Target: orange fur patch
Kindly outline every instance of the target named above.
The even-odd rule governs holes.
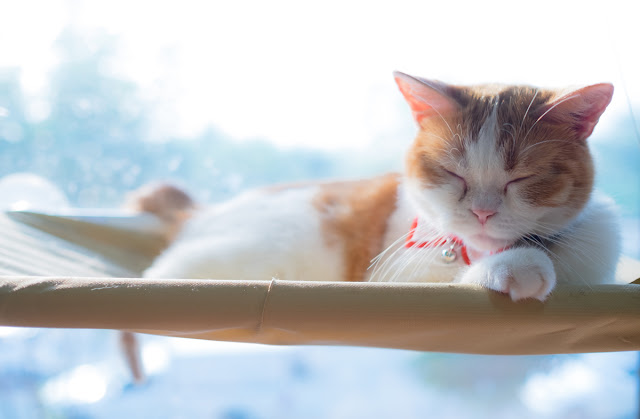
[[[339,182],[323,184],[314,199],[313,204],[320,214],[325,239],[329,245],[342,244],[344,251],[344,264],[345,268],[343,276],[345,281],[362,281],[373,258],[381,252],[388,219],[396,207],[399,174],[388,174],[383,176],[365,180]]]

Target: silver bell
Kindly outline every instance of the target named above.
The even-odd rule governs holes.
[[[457,256],[453,246],[452,246],[447,249],[443,250],[441,255],[444,262],[448,264],[453,262],[456,260]]]

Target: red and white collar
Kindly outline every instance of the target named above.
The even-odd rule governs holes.
[[[431,248],[444,247],[441,254],[442,260],[446,263],[453,263],[457,258],[458,250],[463,261],[466,265],[470,265],[474,261],[493,254],[500,253],[508,248],[502,249],[492,252],[482,252],[469,249],[460,238],[454,235],[440,235],[433,239],[419,242],[413,237],[418,229],[419,218],[415,217],[405,243],[405,248]]]

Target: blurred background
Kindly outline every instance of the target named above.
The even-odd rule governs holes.
[[[217,202],[254,186],[291,180],[360,177],[401,169],[404,152],[415,134],[415,125],[390,73],[395,70],[454,83],[494,82],[557,86],[612,82],[616,87],[615,97],[590,140],[598,168],[597,187],[617,200],[623,220],[624,254],[640,259],[640,31],[637,20],[640,4],[631,1],[443,2],[398,0],[393,2],[197,1],[137,1],[25,0],[18,2],[0,1],[0,206],[6,208],[119,207],[126,192],[154,180],[168,180],[185,187],[201,202]],[[146,384],[133,387],[118,349],[117,334],[111,331],[0,328],[0,418],[109,418],[116,417],[297,418],[470,417],[513,418],[629,418],[638,416],[638,357],[636,353],[589,354],[524,357],[474,356],[375,349],[328,347],[274,347],[142,336],[143,355],[150,377]]]

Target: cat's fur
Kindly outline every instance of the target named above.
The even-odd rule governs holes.
[[[586,140],[611,99],[614,87],[605,83],[567,91],[518,86],[489,85],[462,87],[396,73],[395,78],[420,128],[409,151],[404,175],[393,174],[365,180],[272,187],[247,193],[225,203],[195,210],[165,252],[144,272],[147,278],[205,278],[259,280],[364,281],[455,282],[476,284],[510,295],[513,300],[532,298],[545,300],[558,282],[590,284],[612,280],[619,252],[619,241],[614,212],[607,201],[592,195],[594,169]],[[413,235],[422,243],[442,237],[458,237],[466,247],[473,262],[468,267],[460,257],[448,264],[441,255],[448,246],[405,246],[414,218],[420,221]],[[177,189],[175,198],[186,205],[167,205],[179,212],[192,205]],[[177,230],[169,212],[156,208],[150,211],[164,215],[169,231]],[[152,201],[157,192],[150,192],[145,199]],[[461,244],[453,247],[460,254]]]

